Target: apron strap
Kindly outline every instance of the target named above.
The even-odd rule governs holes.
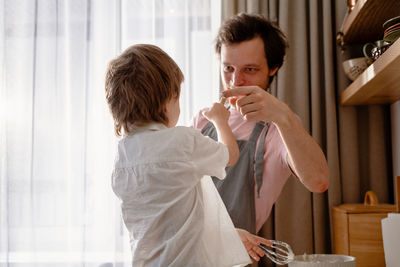
[[[255,178],[257,189],[257,197],[259,198],[260,189],[262,185],[263,181],[263,176],[262,178],[263,170],[263,162],[264,148],[265,138],[269,128],[269,123],[256,123],[256,124],[248,140],[256,144],[261,134],[261,138],[255,154]],[[215,129],[213,123],[209,122],[201,131],[204,135],[204,132],[211,128]],[[217,141],[217,135],[216,131],[212,131],[207,134],[213,139]]]
[[[263,167],[264,161],[263,163],[264,147],[265,139],[269,128],[269,124],[265,123],[264,125],[260,124],[256,124],[261,126],[261,130],[265,130],[262,133],[260,138],[261,138],[257,148],[255,159],[255,177],[257,189],[257,198],[261,197],[260,196],[260,189],[262,185],[263,181]],[[257,141],[258,137],[257,139],[254,141]],[[258,133],[257,138],[259,135]]]
[[[216,130],[212,122],[209,121],[203,128],[201,131],[202,134],[205,135],[209,136],[212,139],[216,141],[218,141],[217,131]]]
[[[248,140],[253,142],[257,142],[258,139],[264,128],[264,123],[262,123],[256,122],[256,123],[251,134],[250,135],[249,139]]]

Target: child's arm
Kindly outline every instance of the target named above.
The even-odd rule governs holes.
[[[228,149],[229,153],[229,160],[226,166],[232,166],[237,162],[239,155],[239,149],[234,135],[233,134],[231,129],[228,124],[228,120],[230,115],[229,109],[228,111],[223,104],[225,102],[225,98],[222,98],[220,103],[214,103],[212,107],[208,110],[203,112],[203,114],[207,119],[213,123],[217,131],[218,140],[226,145]]]

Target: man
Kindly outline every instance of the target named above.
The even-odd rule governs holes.
[[[283,63],[287,43],[284,35],[279,29],[261,15],[242,14],[233,17],[225,22],[220,28],[216,42],[216,51],[220,57],[221,75],[224,88],[223,96],[229,98],[231,114],[229,124],[233,131],[239,145],[240,151],[239,161],[234,166],[226,168],[227,175],[225,179],[221,181],[213,180],[226,206],[234,224],[238,231],[244,244],[253,238],[268,218],[272,208],[289,176],[293,173],[311,192],[324,192],[329,186],[329,171],[325,157],[320,147],[306,131],[297,117],[286,104],[268,93],[269,84]],[[216,139],[216,129],[199,113],[194,122],[194,127],[201,129],[202,133]],[[257,261],[261,255],[256,248],[246,247],[250,255]]]

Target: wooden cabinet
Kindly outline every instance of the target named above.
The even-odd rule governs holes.
[[[332,215],[332,227],[333,253],[336,254],[350,255],[356,257],[357,267],[381,267],[385,266],[385,258],[382,233],[382,227],[381,220],[387,217],[387,214],[393,212],[400,213],[400,175],[395,178],[395,205],[387,204],[379,204],[376,195],[371,191],[367,192],[364,200],[364,204],[344,204],[337,206],[331,207]]]
[[[372,64],[352,83],[343,91],[340,97],[340,104],[345,105],[387,104],[400,100],[400,38],[395,43]],[[362,44],[383,38],[383,30],[382,26],[385,21],[393,17],[400,15],[400,0],[358,0],[353,10],[345,19],[341,31],[338,35],[338,40],[342,41],[345,45],[352,44]]]
[[[345,204],[332,208],[333,253],[338,254],[350,255],[356,257],[357,267],[370,267],[385,266],[385,258],[383,244],[381,220],[387,217],[388,212],[396,212],[396,206],[387,204],[374,204]]]

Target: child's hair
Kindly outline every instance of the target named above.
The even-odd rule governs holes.
[[[179,97],[180,93],[180,86],[184,78],[183,74],[178,66],[171,57],[158,47],[150,44],[137,44],[126,49],[121,55],[110,61],[106,73],[105,84],[106,100],[114,120],[114,127],[116,135],[129,134],[132,130],[132,124],[140,125],[152,122],[168,123],[168,119],[164,111],[164,107],[169,100]]]

